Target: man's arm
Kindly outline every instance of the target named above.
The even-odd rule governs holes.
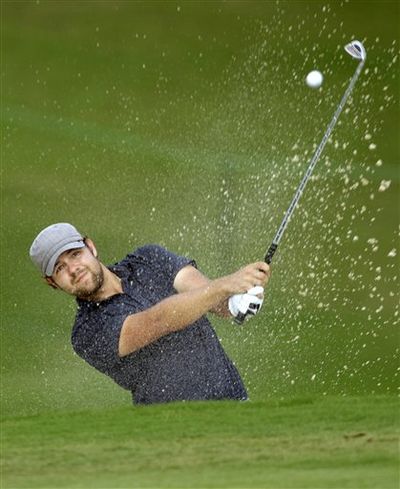
[[[211,281],[205,278],[205,283],[198,275],[195,283],[199,286],[192,289],[183,275],[174,283],[174,287],[181,292],[165,299],[144,311],[128,316],[123,323],[119,340],[119,356],[123,357],[147,345],[168,334],[185,328],[229,298],[231,295],[245,292],[255,285],[264,285],[269,277],[269,266],[263,262],[257,262],[246,267],[233,274]]]
[[[181,293],[198,288],[206,286],[212,281],[204,275],[198,270],[194,266],[188,265],[180,270],[176,276],[174,282],[174,287],[177,292]],[[228,306],[228,298],[226,298],[219,303],[215,305],[209,312],[213,313],[221,317],[225,317],[226,318],[231,317]]]

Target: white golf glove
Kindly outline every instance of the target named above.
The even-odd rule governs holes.
[[[256,286],[252,288],[245,294],[237,294],[230,297],[228,303],[229,310],[236,322],[240,324],[244,322],[244,320],[249,318],[257,314],[261,307],[263,303],[263,295],[264,289],[260,286]],[[262,298],[258,297],[258,295],[262,295]]]

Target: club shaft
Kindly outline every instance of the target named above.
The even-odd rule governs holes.
[[[288,208],[277,232],[265,256],[265,261],[269,264],[279,244],[296,206],[319,158],[333,129],[334,128],[346,102],[353,89],[363,67],[365,60],[361,60],[359,64],[332,118],[323,137],[312,158],[300,184]]]

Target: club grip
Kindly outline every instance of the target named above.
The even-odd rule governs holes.
[[[270,264],[275,253],[279,245],[273,242],[270,246],[265,256],[264,261],[268,264]]]
[[[235,318],[234,317],[234,322],[237,324],[243,324],[244,321],[246,317],[246,314],[239,312]]]
[[[278,247],[278,244],[273,242],[270,246],[265,256],[264,261],[268,264],[270,264],[275,253]],[[246,318],[247,314],[239,312],[235,318],[234,319],[235,323],[238,324],[243,324]]]

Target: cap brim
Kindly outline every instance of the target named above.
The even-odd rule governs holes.
[[[73,249],[77,249],[85,247],[85,243],[82,241],[75,241],[65,245],[58,250],[57,251],[50,259],[48,263],[45,271],[45,275],[49,277],[53,275],[55,265],[60,255],[66,251]]]

